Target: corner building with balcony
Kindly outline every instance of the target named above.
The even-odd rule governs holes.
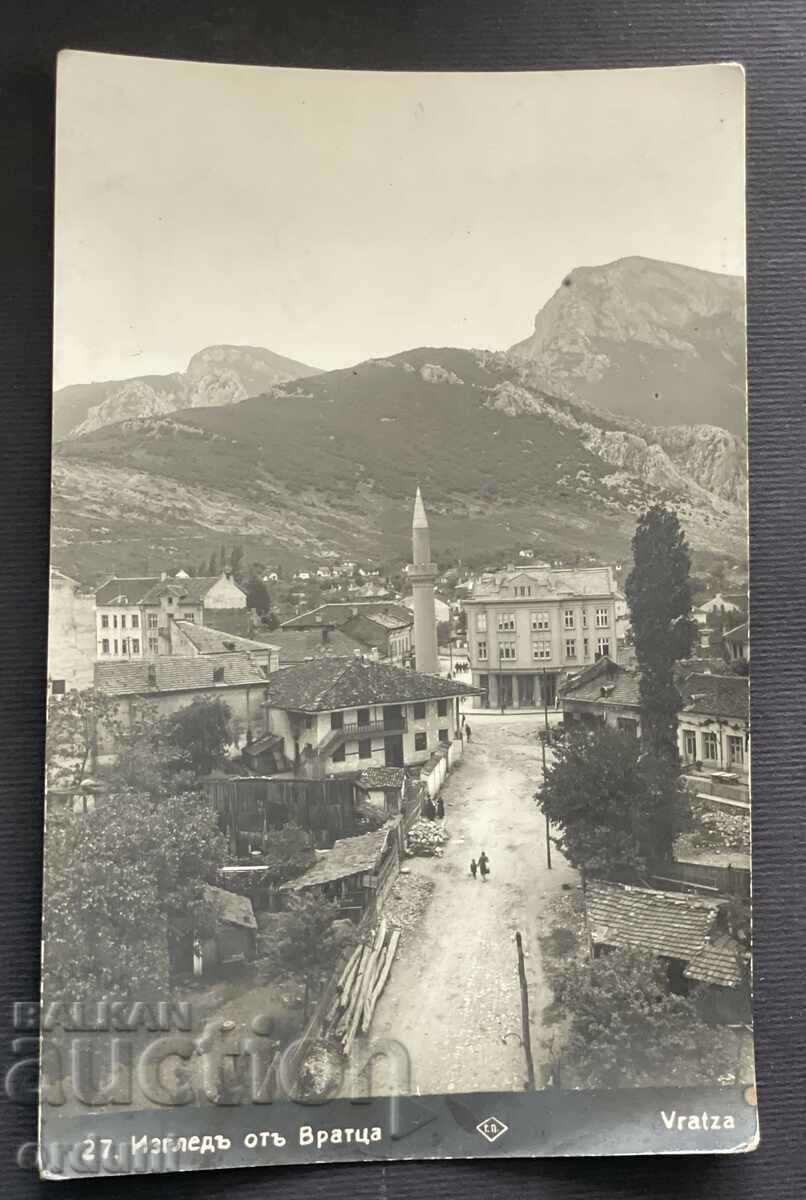
[[[554,707],[559,688],[566,677],[605,656],[615,660],[617,653],[616,608],[620,593],[611,566],[584,568],[525,568],[482,574],[466,602],[468,651],[473,685],[480,692],[473,704],[478,707],[504,709]]]

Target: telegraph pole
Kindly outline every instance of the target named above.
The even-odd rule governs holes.
[[[521,932],[516,930],[515,937],[518,959],[518,966],[521,1001],[522,1031],[522,1043],[526,1062],[527,1078],[527,1085],[530,1090],[535,1090],[535,1075],[532,1054],[529,1015],[528,989],[526,975]]]

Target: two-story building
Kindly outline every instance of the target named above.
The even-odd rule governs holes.
[[[246,594],[234,580],[231,571],[225,569],[220,576],[186,578],[154,577],[113,578],[106,581],[95,593],[96,630],[96,658],[101,661],[150,659],[171,652],[168,624],[172,618],[204,624],[211,611],[246,609]]]
[[[299,773],[334,774],[377,766],[401,767],[424,764],[435,750],[459,736],[459,698],[476,694],[473,687],[354,655],[350,658],[317,660],[278,669],[266,680],[266,732],[283,739],[283,754]]]
[[[617,650],[616,607],[619,595],[611,567],[582,568],[524,568],[480,575],[472,595],[463,602],[467,615],[467,641],[473,684],[480,692],[478,703],[481,707],[508,708],[555,705],[559,683],[568,675],[604,657],[615,658]]]

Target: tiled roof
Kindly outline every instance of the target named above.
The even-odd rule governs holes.
[[[196,657],[162,655],[151,661],[95,662],[95,688],[111,696],[157,694],[166,692],[225,689],[232,686],[267,683],[267,678],[244,652],[212,656],[204,655]],[[213,673],[223,667],[223,681],[214,681]]]
[[[532,600],[580,597],[615,596],[616,585],[610,568],[606,566],[586,568],[544,568],[523,566],[510,571],[482,574],[475,583],[471,603],[501,599],[527,599]],[[531,595],[526,598],[514,596],[513,588],[516,583],[531,586]]]
[[[360,647],[360,643],[340,629],[328,630],[327,641],[323,641],[323,633],[321,629],[294,629],[281,628],[267,632],[267,638],[279,649],[280,665],[304,662],[313,659],[351,656]]]
[[[719,933],[707,942],[697,954],[692,958],[684,971],[684,975],[699,982],[725,987],[738,987],[742,982],[744,973],[742,968],[746,955],[739,943],[727,934]]]
[[[744,721],[748,720],[749,710],[748,681],[746,677],[732,674],[695,674],[688,675],[681,689],[683,704],[682,712],[695,712],[703,715],[724,718],[732,718]]]
[[[347,623],[352,617],[360,615],[367,616],[378,613],[386,613],[397,616],[407,624],[411,624],[412,614],[404,606],[391,601],[377,600],[373,601],[351,601],[326,603],[314,609],[283,622],[283,629],[294,629],[317,628],[324,626],[338,627]]]
[[[269,652],[275,648],[271,643],[257,641],[185,620],[177,620],[175,625],[191,642],[201,654],[218,654],[237,651],[246,653],[255,652]]]
[[[245,896],[211,885],[204,885],[204,898],[214,911],[218,920],[224,922],[252,929],[257,929],[257,923],[251,901]]]
[[[560,690],[560,699],[605,705],[612,704],[620,707],[631,706],[636,708],[640,706],[639,677],[636,672],[626,670],[605,656],[597,662],[571,678]],[[602,688],[607,689],[607,694],[603,694]]]
[[[193,577],[185,579],[175,579],[157,580],[154,585],[143,597],[141,602],[145,604],[157,604],[161,596],[167,593],[174,593],[183,603],[201,604],[213,585],[220,581],[221,575],[209,577]],[[234,580],[229,580],[238,590],[243,591]]]
[[[243,748],[242,753],[251,756],[259,755],[268,750],[282,749],[284,746],[284,741],[282,737],[278,735],[270,733],[265,733],[246,744]]]
[[[392,613],[376,612],[368,615],[368,620],[379,625],[383,628],[389,630],[404,628],[411,626],[413,622],[413,617],[411,613],[405,618]]]
[[[280,668],[267,678],[267,701],[273,707],[305,712],[328,711],[381,704],[393,704],[479,694],[478,689],[450,680],[409,670],[386,663],[367,662],[354,657],[325,659]]]
[[[401,788],[406,778],[405,768],[400,767],[375,766],[363,769],[357,780],[358,786],[365,790],[388,788]]]
[[[379,829],[354,837],[337,840],[331,849],[318,852],[318,861],[299,877],[284,884],[280,890],[297,891],[339,879],[374,870],[385,850],[388,839],[394,828],[395,822],[387,822]]]
[[[96,606],[104,606],[122,602],[119,598],[125,595],[127,604],[135,605],[140,603],[144,595],[156,584],[160,582],[159,577],[148,577],[120,578],[116,577],[108,580],[95,591]]]
[[[612,946],[632,946],[641,947],[658,955],[690,962],[705,946],[721,906],[718,902],[671,893],[597,881],[587,884],[585,896],[590,935],[594,943]]]

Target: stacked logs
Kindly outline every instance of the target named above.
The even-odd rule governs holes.
[[[399,930],[387,931],[386,920],[382,918],[371,940],[355,948],[338,981],[337,992],[326,1023],[326,1036],[341,1041],[344,1051],[348,1054],[356,1033],[368,1033],[375,1007],[389,976],[400,938]]]

